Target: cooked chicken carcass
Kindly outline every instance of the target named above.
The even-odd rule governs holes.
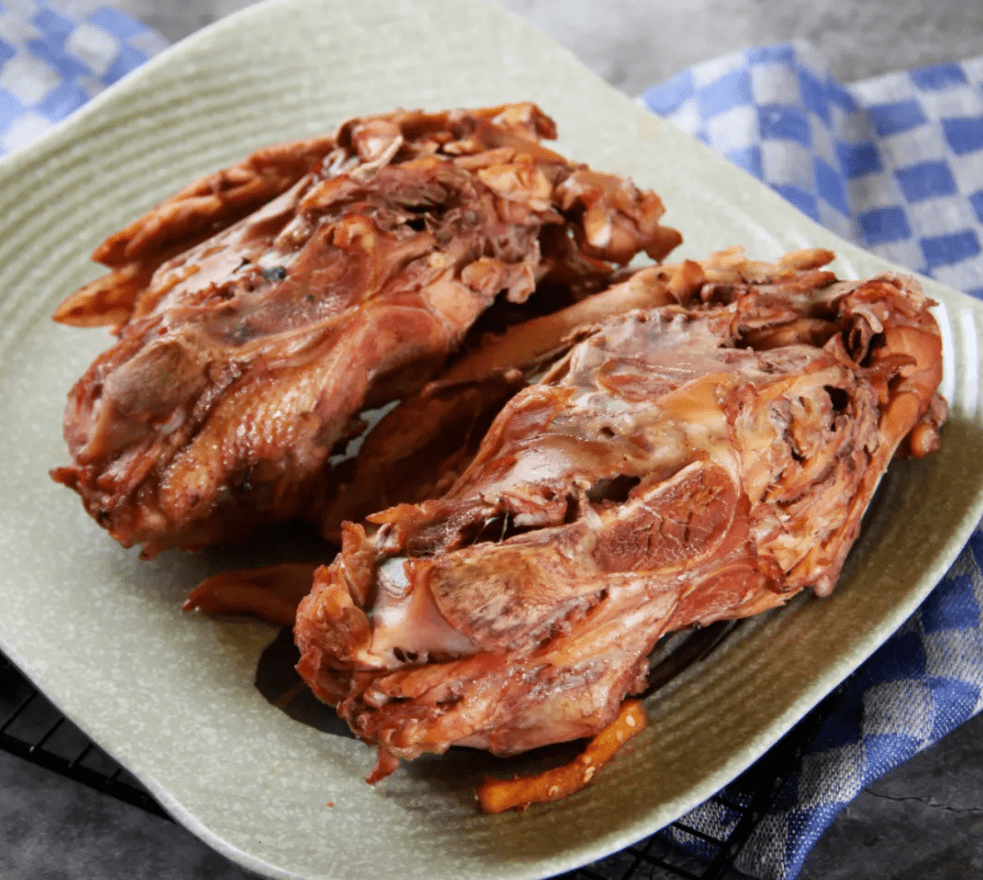
[[[442,498],[381,510],[360,524],[345,523],[342,553],[315,574],[314,590],[300,603],[295,626],[302,676],[379,755],[369,781],[381,779],[402,760],[464,744],[506,755],[595,733],[613,721],[624,698],[646,688],[647,657],[664,632],[746,616],[782,605],[803,587],[830,594],[879,479],[896,451],[919,456],[935,449],[946,406],[936,390],[941,378],[941,336],[915,280],[889,275],[859,282],[837,282],[830,273],[717,259],[710,262],[689,304],[632,311],[599,324],[542,378],[511,398],[493,422],[472,462]]]
[[[607,317],[637,308],[650,308],[670,304],[689,305],[711,299],[718,301],[752,290],[778,301],[831,283],[836,277],[823,267],[834,259],[834,253],[819,247],[790,252],[773,265],[746,259],[741,248],[734,247],[701,260],[647,267],[633,272],[602,292],[556,312],[522,322],[497,335],[489,335],[480,346],[469,351],[435,379],[391,410],[369,433],[354,460],[346,462],[339,471],[334,492],[319,499],[320,512],[314,515],[325,536],[336,537],[344,520],[357,521],[378,510],[399,503],[412,503],[441,495],[468,465],[491,421],[507,400],[528,383],[529,377],[566,352],[594,325]],[[803,333],[811,319],[802,317],[780,332]]]
[[[477,318],[498,302],[523,303],[537,290],[588,293],[641,250],[659,260],[679,241],[678,233],[661,225],[662,204],[654,194],[638,191],[629,181],[573,164],[539,142],[555,135],[553,122],[530,103],[474,111],[402,112],[350,120],[331,137],[266,151],[192,186],[108,240],[95,254],[115,270],[69,298],[55,316],[72,324],[115,324],[120,340],[95,361],[70,394],[64,430],[74,463],[52,471],[55,479],[79,492],[90,514],[124,545],[143,544],[146,557],[173,546],[189,549],[239,539],[258,524],[295,518],[329,489],[331,452],[362,430],[359,413],[415,391],[460,345]]]
[[[701,266],[689,261],[683,264],[646,267],[597,294],[551,314],[536,317],[510,327],[501,335],[488,335],[479,346],[467,352],[436,378],[385,415],[367,435],[356,457],[340,467],[334,492],[318,500],[319,511],[314,514],[323,534],[337,540],[343,520],[355,520],[396,503],[414,502],[441,495],[469,462],[496,412],[527,382],[527,376],[563,354],[596,322],[634,308],[664,305],[688,298],[703,275]]]

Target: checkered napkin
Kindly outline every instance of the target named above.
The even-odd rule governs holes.
[[[43,0],[0,0],[0,152],[8,152],[34,140],[81,106],[97,93],[166,47],[166,42],[147,27],[96,0],[65,0],[57,4]]]
[[[680,125],[765,182],[815,220],[874,252],[983,298],[983,58],[843,86],[831,78],[821,56],[805,45],[784,45],[745,52],[695,67],[646,92],[641,103]],[[737,866],[751,876],[764,880],[795,877],[808,851],[839,810],[876,778],[932,743],[983,708],[983,532],[977,531],[956,564],[919,610],[846,684],[816,741],[740,855]],[[0,153],[30,142],[165,46],[164,41],[146,27],[96,0],[0,0]],[[739,818],[716,800],[694,810],[684,822],[721,838]],[[753,794],[738,780],[725,791],[730,803],[747,804]],[[698,851],[696,837],[685,841]]]
[[[639,102],[684,128],[775,189],[806,214],[841,235],[886,258],[983,299],[983,57],[844,85],[833,80],[820,54],[807,45],[793,44],[756,49],[699,65],[644,93]],[[816,739],[739,856],[735,866],[751,877],[770,880],[795,878],[813,844],[846,804],[874,780],[936,741],[983,708],[983,531],[979,527],[951,570],[904,626],[845,683]],[[720,839],[737,823],[738,814],[714,799],[693,811],[682,822]],[[742,777],[725,790],[725,801],[747,806],[753,794]],[[678,841],[699,852],[700,839],[672,831]]]

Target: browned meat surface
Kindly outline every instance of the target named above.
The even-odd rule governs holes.
[[[687,303],[634,311],[602,322],[537,381],[510,399],[495,419],[472,461],[442,498],[386,508],[359,524],[345,523],[343,550],[331,565],[317,570],[313,591],[299,606],[294,632],[302,655],[298,669],[320,698],[333,705],[361,739],[379,746],[373,782],[404,760],[459,744],[506,754],[594,734],[612,722],[626,696],[645,689],[648,653],[667,631],[745,616],[781,605],[803,587],[825,596],[832,590],[877,483],[895,451],[920,455],[935,449],[946,406],[935,392],[941,377],[941,342],[926,300],[913,280],[889,275],[860,282],[838,282],[810,257],[774,267],[746,262],[731,252],[700,266],[702,279],[680,298]]]
[[[604,318],[638,308],[649,308],[670,304],[688,305],[701,302],[701,297],[732,295],[753,278],[781,285],[782,296],[829,283],[835,276],[821,268],[835,256],[825,249],[807,249],[786,254],[775,266],[747,261],[738,247],[712,255],[706,260],[654,266],[635,271],[606,290],[552,314],[531,319],[485,339],[481,346],[467,352],[437,377],[390,412],[369,432],[354,461],[346,462],[337,474],[336,491],[319,499],[322,510],[316,515],[325,536],[338,536],[343,520],[357,521],[378,510],[399,503],[414,503],[443,494],[468,465],[495,414],[536,372],[562,355]]]
[[[500,335],[485,338],[484,344],[457,360],[435,380],[391,410],[367,435],[356,458],[339,468],[336,492],[318,499],[322,511],[315,515],[325,536],[338,537],[343,520],[356,520],[395,503],[414,502],[441,495],[468,464],[495,415],[520,388],[527,384],[527,375],[561,355],[598,321],[634,308],[657,306],[679,301],[690,292],[683,285],[683,279],[704,278],[696,263],[689,262],[681,265],[644,268],[606,290],[557,312],[518,323]]]
[[[53,471],[54,479],[78,491],[89,513],[124,545],[143,544],[147,557],[172,546],[190,549],[241,538],[258,524],[294,518],[331,489],[330,454],[362,429],[359,413],[419,389],[462,343],[476,319],[496,303],[523,304],[535,291],[546,312],[590,291],[640,251],[660,260],[680,237],[660,223],[661,201],[625,180],[570,162],[539,142],[555,134],[552,121],[529,103],[482,110],[441,113],[400,112],[348,121],[333,136],[265,151],[193,185],[110,239],[95,254],[115,270],[67,300],[55,317],[75,324],[108,323],[117,326],[118,343],[97,358],[69,395],[64,432],[74,462]]]
[[[246,216],[283,192],[312,170],[336,146],[335,137],[327,136],[263,148],[237,164],[196,181],[107,239],[92,253],[93,260],[114,270],[84,286],[60,305],[54,318],[63,323],[80,326],[121,325],[129,318],[137,299],[150,282],[155,270],[167,260]]]

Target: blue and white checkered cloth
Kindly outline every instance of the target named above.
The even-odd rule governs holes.
[[[837,82],[813,47],[796,44],[757,48],[696,66],[647,91],[639,101],[676,123],[767,184],[815,220],[872,252],[983,299],[983,58],[888,75],[846,86]],[[919,752],[983,709],[983,530],[978,529],[952,569],[905,625],[843,685],[831,716],[739,856],[735,866],[757,880],[790,880],[798,874],[809,851],[842,808],[877,778]],[[718,838],[725,837],[739,816],[714,800],[694,810],[682,822]],[[747,805],[752,794],[738,780],[725,790],[726,801]],[[675,832],[676,839],[699,853],[699,839]]]
[[[7,152],[33,141],[105,88],[167,46],[166,42],[150,29],[97,0],[64,0],[60,3],[50,3],[43,0],[0,0],[0,152]]]
[[[809,47],[795,44],[756,49],[697,66],[644,93],[642,103],[708,143],[830,229],[891,260],[983,298],[983,58],[843,85],[833,80],[821,56]],[[873,781],[983,709],[983,532],[978,530],[954,566],[917,612],[844,686],[831,717],[740,855],[737,868],[758,880],[789,880],[797,874],[807,853],[838,812]],[[142,25],[96,0],[0,0],[0,153],[31,141],[166,45],[163,40]],[[685,823],[721,837],[738,817],[713,801],[691,812]],[[726,791],[729,801],[746,804],[751,795],[737,779]]]
[[[807,45],[794,44],[755,49],[696,66],[645,92],[641,103],[696,136],[771,187],[813,219],[842,236],[898,264],[931,276],[950,287],[983,296],[983,57],[842,85],[832,78],[820,54]]]

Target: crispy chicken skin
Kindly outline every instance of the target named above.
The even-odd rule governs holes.
[[[661,225],[662,202],[627,181],[568,161],[539,142],[555,136],[554,123],[532,104],[517,104],[479,110],[430,113],[404,111],[349,120],[332,136],[260,151],[242,163],[197,182],[106,241],[94,254],[114,270],[65,300],[55,318],[76,325],[113,325],[119,340],[95,361],[70,393],[63,426],[73,463],[51,471],[55,480],[78,491],[88,512],[124,545],[142,544],[148,557],[172,546],[191,550],[240,539],[259,524],[288,520],[310,510],[332,483],[330,455],[363,428],[359,413],[415,391],[458,349],[478,317],[498,303],[520,304],[542,289],[590,292],[640,251],[660,260],[679,240],[678,233]]]
[[[507,755],[550,743],[592,735],[613,721],[625,697],[646,687],[647,656],[666,631],[759,613],[782,604],[803,587],[830,594],[879,479],[895,453],[922,455],[935,449],[946,408],[936,389],[941,378],[941,341],[929,304],[913,279],[890,275],[846,283],[815,267],[830,256],[790,257],[777,266],[746,262],[731,252],[688,270],[692,282],[676,304],[632,311],[597,324],[540,378],[505,402],[468,466],[441,498],[395,506],[343,527],[343,549],[332,564],[316,570],[313,592],[300,603],[295,625],[302,677],[379,753],[369,781],[379,780],[404,760],[459,744]]]

